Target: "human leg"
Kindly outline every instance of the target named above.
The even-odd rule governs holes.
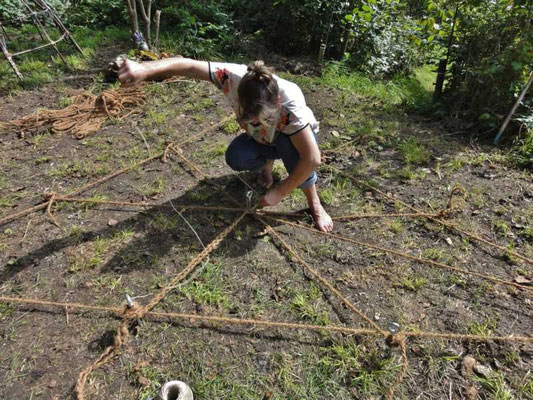
[[[333,227],[333,222],[330,216],[325,210],[321,204],[320,199],[317,192],[316,184],[311,184],[313,185],[308,186],[302,190],[306,197],[315,225],[317,229],[323,232],[328,232],[332,231]]]
[[[290,139],[290,137],[282,134],[279,134],[276,140],[276,152],[282,160],[286,169],[289,174],[295,169],[300,159],[300,155]],[[315,184],[317,180],[317,175],[314,170],[310,175],[302,184],[298,186],[302,190]]]
[[[276,154],[275,147],[260,144],[246,134],[241,134],[232,141],[228,147],[225,155],[227,164],[235,171],[258,170],[265,166],[268,160],[279,158]]]
[[[315,226],[321,231],[326,232],[330,232],[333,228],[333,221],[321,204],[317,191],[316,183],[317,179],[317,175],[314,170],[313,173],[298,187],[304,192],[312,215],[315,222]],[[280,155],[289,174],[295,169],[300,159],[300,156],[297,150],[288,136],[280,135],[279,136],[276,142],[276,152]]]

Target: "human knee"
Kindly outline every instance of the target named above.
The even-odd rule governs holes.
[[[317,180],[317,176],[316,172],[313,171],[311,175],[300,185],[298,187],[303,190],[304,190],[310,187],[315,184],[316,184]]]
[[[233,170],[238,171],[242,171],[247,170],[247,163],[241,152],[234,148],[230,145],[226,151],[225,156],[226,164]]]

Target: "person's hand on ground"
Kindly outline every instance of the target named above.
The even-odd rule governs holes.
[[[283,199],[284,195],[280,192],[279,187],[274,187],[265,194],[259,201],[259,206],[260,208],[265,207],[274,206],[277,204]]]
[[[147,79],[148,73],[147,68],[143,65],[139,63],[126,59],[119,68],[118,73],[118,79],[123,86],[132,86],[141,82]]]

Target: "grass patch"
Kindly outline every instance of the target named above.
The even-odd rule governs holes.
[[[152,182],[153,183],[143,185],[139,190],[139,192],[143,195],[147,197],[151,197],[156,196],[162,193],[166,190],[167,186],[167,184],[164,178],[162,177],[158,177],[157,179]]]
[[[326,325],[330,323],[328,312],[324,310],[320,310],[322,294],[318,288],[313,284],[312,284],[307,292],[298,292],[294,294],[291,303],[291,309],[302,319],[320,325]]]
[[[0,82],[0,92],[14,93],[23,89],[33,89],[56,80],[68,71],[85,69],[89,66],[97,51],[103,43],[122,42],[129,40],[129,30],[125,28],[109,28],[101,31],[84,28],[77,28],[72,33],[75,39],[82,49],[83,54],[78,53],[70,43],[62,42],[58,45],[66,60],[66,65],[51,47],[19,56],[15,58],[19,71],[24,75],[24,81],[19,81],[6,61],[0,61],[0,74],[3,78]],[[42,43],[41,39],[36,39],[38,33],[33,25],[27,24],[16,29],[8,28],[11,40],[7,43],[11,52],[29,49]],[[53,40],[59,38],[59,32],[55,29],[49,29],[49,34]]]
[[[502,372],[493,372],[487,377],[474,376],[473,379],[481,385],[490,395],[490,399],[495,400],[514,400],[515,396],[506,382],[505,378],[505,374]]]
[[[285,73],[279,74],[305,88],[311,89],[317,86],[322,86],[349,91],[364,97],[375,98],[390,106],[404,105],[409,107],[423,110],[431,107],[433,88],[436,74],[432,71],[432,67],[428,65],[418,68],[412,76],[396,76],[390,79],[382,80],[368,76],[363,73],[351,71],[343,62],[332,62],[327,65],[321,78],[314,78],[299,76],[295,76]]]
[[[221,266],[217,264],[207,263],[204,271],[198,279],[180,289],[180,292],[184,294],[188,299],[193,301],[198,304],[215,306],[217,308],[226,309],[230,307],[231,303],[220,283],[222,278],[221,273]]]
[[[398,146],[403,156],[405,164],[417,164],[415,165],[425,164],[429,161],[430,157],[430,152],[414,138],[409,138],[404,141]]]
[[[239,124],[233,119],[229,119],[223,124],[222,128],[225,133],[230,134],[234,134],[239,132],[240,128]]]
[[[206,159],[211,160],[218,158],[225,155],[228,145],[226,142],[217,142],[214,146],[206,148],[207,149],[202,149],[202,153],[201,156],[205,157]]]
[[[498,325],[496,321],[490,318],[486,318],[483,322],[476,322],[469,325],[468,329],[468,333],[474,335],[485,336],[489,336],[493,335],[495,330],[497,329]]]
[[[343,344],[337,343],[325,349],[319,362],[325,375],[336,380],[340,378],[343,381],[347,382],[352,389],[352,395],[356,398],[374,398],[369,396],[380,395],[384,393],[394,375],[397,368],[392,357],[384,358],[380,351],[376,349],[370,349],[363,345],[358,345],[354,343]]]
[[[407,290],[416,292],[427,284],[427,280],[423,277],[419,276],[414,276],[412,277],[404,277],[401,281],[401,282],[394,284],[394,286],[403,288]]]

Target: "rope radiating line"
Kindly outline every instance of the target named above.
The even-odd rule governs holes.
[[[82,203],[134,207],[149,207],[172,208],[169,204],[149,202],[134,202],[111,200],[104,200],[91,198],[69,197],[56,195],[54,198],[54,202],[63,202]],[[213,211],[238,212],[249,211],[249,209],[242,207],[209,206],[188,205],[176,204],[174,206],[179,209],[186,210]],[[280,212],[264,210],[258,210],[257,213],[263,215],[272,215],[292,217],[301,217],[305,216],[304,214],[287,212]]]
[[[237,219],[220,233],[205,249],[192,259],[184,269],[167,285],[158,292],[148,304],[142,307],[135,305],[134,307],[125,309],[123,318],[116,332],[113,345],[107,347],[99,357],[90,365],[80,372],[76,383],[75,390],[78,400],[85,400],[84,392],[86,383],[88,378],[91,373],[111,360],[121,348],[129,335],[128,328],[129,324],[134,320],[142,318],[160,302],[168,293],[174,289],[177,284],[188,276],[210,253],[216,249],[225,238],[248,213],[244,211]]]
[[[405,338],[398,335],[389,335],[389,333],[383,330],[362,312],[358,309],[346,298],[315,270],[285,242],[278,233],[274,231],[272,227],[256,214],[255,218],[264,225],[266,229],[272,236],[276,236],[290,254],[292,254],[307,271],[313,275],[317,280],[325,286],[345,304],[349,308],[356,314],[375,329],[380,334],[389,341],[401,346],[402,352],[402,367],[395,381],[388,391],[386,396],[386,400],[393,400],[395,392],[401,383],[407,371],[408,365],[408,361],[406,353],[406,349]],[[193,163],[180,154],[180,157],[195,169],[199,171],[201,175],[204,175]],[[227,195],[235,202],[237,201],[230,195]]]
[[[263,223],[267,231],[280,242],[285,249],[318,281],[324,286],[328,288],[338,299],[368,324],[385,337],[388,337],[389,333],[385,331],[356,307],[334,287],[303,259],[299,254],[295,252],[289,244],[267,223],[260,217],[256,218]]]
[[[424,216],[432,221],[462,234],[475,240],[493,247],[510,254],[530,264],[533,264],[533,259],[527,257],[518,253],[515,251],[483,238],[470,232],[463,230],[455,225],[429,215]],[[419,214],[424,214],[422,211],[399,199],[386,193],[371,185],[341,170],[330,165],[323,164],[324,168],[330,169],[340,174],[377,193],[383,197],[396,202]]]
[[[179,147],[172,145],[171,148],[178,156],[178,157],[184,162],[193,170],[198,174],[199,174],[203,180],[206,176],[196,165],[186,158],[183,154],[183,150]]]
[[[406,343],[405,336],[401,332],[396,339],[401,350],[401,354],[402,364],[401,369],[397,375],[395,380],[393,384],[392,384],[387,392],[386,396],[386,400],[393,400],[396,391],[401,384],[407,373],[408,367],[408,361]]]
[[[454,271],[462,274],[474,276],[495,282],[496,283],[512,286],[522,290],[533,291],[533,287],[524,286],[514,282],[504,280],[493,276],[466,270],[435,261],[414,256],[392,249],[386,248],[368,243],[363,242],[350,238],[335,234],[326,232],[322,232],[312,228],[274,217],[264,216],[267,218],[272,219],[284,224],[313,232],[313,233],[327,236],[364,247],[383,252],[393,254],[397,256],[437,267]]]
[[[355,328],[333,325],[312,325],[288,322],[214,316],[206,316],[195,314],[168,312],[150,311],[145,314],[145,317],[158,318],[166,318],[180,320],[191,320],[202,323],[226,323],[230,325],[245,325],[260,326],[272,328],[297,329],[316,331],[326,331],[357,335],[380,336],[380,332],[374,329],[360,328]],[[409,337],[427,339],[442,339],[477,342],[484,342],[493,341],[502,342],[533,343],[533,336],[517,336],[513,335],[505,336],[490,336],[463,334],[454,333],[421,331],[411,332],[402,332],[405,337]],[[98,306],[79,303],[61,302],[48,301],[30,298],[17,298],[5,296],[0,296],[0,302],[51,307],[55,307],[72,311],[78,310],[80,312],[88,311],[103,312],[116,315],[120,317],[124,315],[124,308],[105,306]]]
[[[334,220],[341,221],[348,221],[356,219],[364,219],[395,218],[426,218],[431,216],[437,218],[442,214],[436,213],[387,213],[382,214],[368,213],[369,214],[361,213],[357,213],[353,214],[334,216],[330,217]]]
[[[97,180],[88,183],[79,188],[68,193],[67,196],[75,196],[87,191],[92,188],[129,171],[157,159],[163,159],[167,156],[168,150],[137,162],[127,167],[121,168]],[[17,219],[32,213],[46,209],[48,205],[48,201],[25,209],[13,214],[0,218],[0,226]],[[205,129],[178,144],[177,146],[181,146],[190,142],[223,125],[231,116],[227,116],[220,121],[220,122]]]
[[[0,218],[0,226],[17,219],[32,213],[42,210],[46,209],[48,205],[48,202],[44,202],[35,206],[30,207],[13,214]]]

